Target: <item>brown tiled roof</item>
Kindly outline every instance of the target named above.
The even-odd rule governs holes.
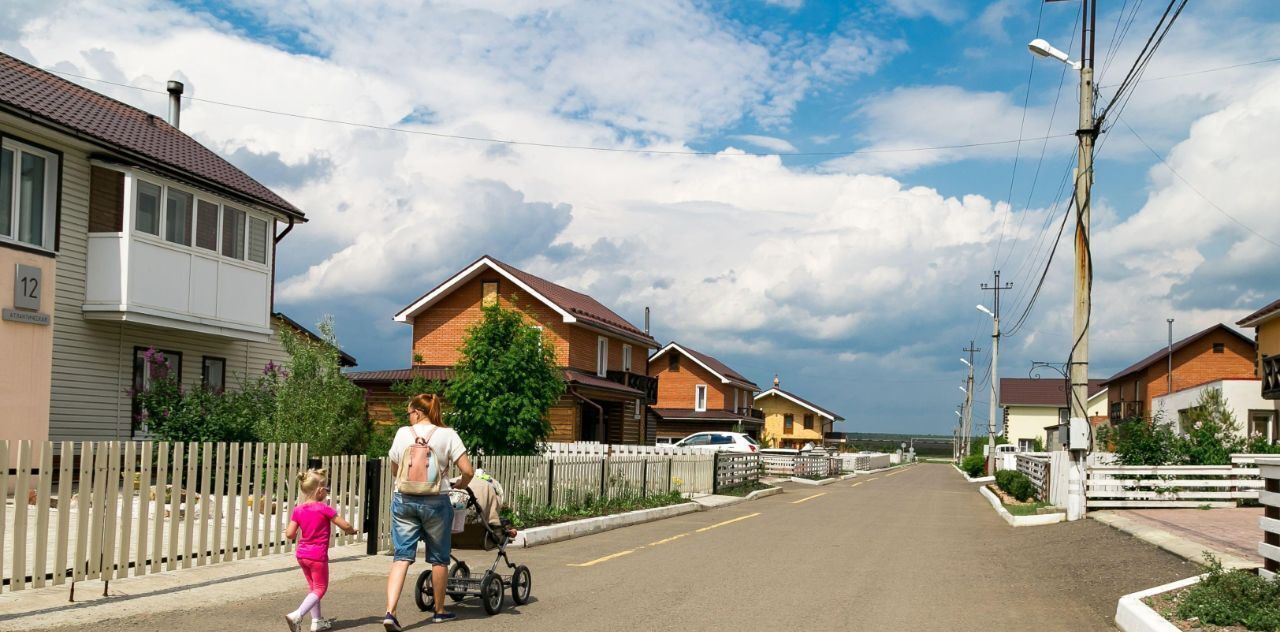
[[[1174,353],[1208,335],[1219,330],[1225,331],[1256,347],[1256,342],[1222,323],[1218,323],[1177,342],[1173,346]],[[1110,382],[1127,375],[1147,368],[1158,361],[1166,359],[1169,352],[1168,348],[1164,347],[1148,356],[1142,360],[1116,373],[1104,382]]]
[[[485,256],[494,264],[514,276],[565,311],[584,322],[608,329],[622,332],[649,342],[656,348],[657,342],[653,338],[590,296],[564,287],[531,274],[488,256]]]
[[[420,377],[431,380],[447,381],[454,376],[454,367],[436,366],[416,366],[411,368],[391,370],[386,370],[351,372],[343,373],[347,378],[356,383],[389,383],[403,381],[408,381],[416,377]]]
[[[820,412],[831,417],[836,421],[844,421],[843,417],[829,410],[819,406],[795,394],[777,387],[773,387],[754,397],[758,400],[775,392],[784,395],[793,399],[812,409]]]
[[[709,368],[713,371],[732,381],[738,382],[745,386],[749,386],[754,390],[759,390],[759,387],[752,381],[715,358],[674,341],[670,344],[673,345]]]
[[[606,390],[641,397],[645,396],[644,392],[616,382],[588,373],[572,369],[564,369],[565,378],[568,383],[602,390]]]
[[[1064,406],[1067,398],[1065,379],[1013,378],[1000,378],[1000,396],[999,405],[1056,406]],[[1102,390],[1105,381],[1101,379],[1091,379],[1088,383],[1088,397],[1092,397]]]
[[[1277,300],[1247,316],[1236,323],[1238,326],[1247,327],[1254,327],[1280,314],[1280,300]]]
[[[763,425],[762,420],[744,416],[725,410],[713,410],[699,411],[691,409],[661,408],[650,408],[653,412],[664,419],[675,420],[693,420],[739,422],[749,425]]]
[[[141,160],[144,166],[157,167],[175,177],[250,201],[298,219],[305,219],[300,210],[186,134],[153,115],[71,82],[0,52],[0,109],[16,110],[41,122],[69,129],[133,160]]]

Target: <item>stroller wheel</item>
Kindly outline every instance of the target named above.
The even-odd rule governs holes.
[[[415,590],[415,601],[420,610],[424,612],[434,610],[434,594],[431,579],[431,569],[429,568],[420,574],[417,580]]]
[[[463,580],[470,579],[471,575],[469,567],[465,562],[459,561],[450,569],[450,579],[458,579]],[[449,592],[449,597],[456,602],[462,601],[466,596],[466,592]]]
[[[513,600],[517,605],[523,605],[527,603],[529,599],[531,588],[531,574],[528,568],[523,565],[518,565],[513,572],[511,579],[511,592]]]
[[[481,582],[480,591],[483,604],[485,610],[489,615],[497,614],[502,608],[505,596],[504,586],[501,577],[492,572],[486,572]]]

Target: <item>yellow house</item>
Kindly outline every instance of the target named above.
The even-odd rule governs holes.
[[[1041,449],[1053,450],[1057,448],[1047,436],[1047,428],[1056,428],[1066,417],[1068,411],[1065,379],[1014,378],[1000,378],[1000,405],[1004,411],[1003,435],[1009,443],[1018,446],[1019,451],[1032,451],[1038,439]],[[1091,419],[1105,419],[1107,399],[1102,379],[1089,380],[1087,410]],[[987,419],[978,413],[974,420],[974,428],[985,429]]]
[[[762,438],[766,445],[783,448],[799,448],[808,443],[822,447],[825,434],[831,432],[836,421],[844,421],[843,417],[816,405],[792,393],[782,390],[779,386],[779,380],[775,377],[773,387],[755,396],[756,408],[763,412],[765,421]]]
[[[1261,396],[1272,403],[1271,408],[1250,410],[1246,422],[1248,435],[1268,437],[1273,443],[1280,442],[1280,300],[1277,300],[1239,321],[1237,326],[1255,328],[1257,347],[1257,375],[1261,383]]]

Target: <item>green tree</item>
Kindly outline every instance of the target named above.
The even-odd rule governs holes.
[[[970,445],[970,455],[983,455],[985,447],[988,441],[988,436],[982,436],[973,438]],[[1000,435],[996,435],[996,445],[1008,444],[1010,442],[1006,438]]]
[[[258,435],[263,442],[308,442],[311,456],[363,453],[367,445],[369,426],[363,391],[340,373],[340,355],[331,317],[326,317],[319,325],[320,343],[284,328],[279,331],[282,345],[289,356],[288,367],[279,371],[274,413],[260,421]]]
[[[1177,443],[1182,462],[1195,465],[1227,465],[1231,463],[1230,454],[1243,451],[1246,441],[1240,436],[1239,426],[1220,389],[1212,388],[1203,391],[1196,403],[1187,413],[1183,429],[1186,434]]]
[[[1163,423],[1161,416],[1158,412],[1153,420],[1137,417],[1125,420],[1106,433],[1105,439],[1113,444],[1118,463],[1122,465],[1146,465],[1151,466],[1177,464],[1184,461],[1179,449],[1179,437],[1170,427]]]
[[[565,391],[563,375],[551,345],[542,345],[542,331],[528,324],[521,312],[496,305],[483,307],[483,320],[469,329],[461,350],[463,358],[456,366],[456,373],[446,389],[445,398],[451,405],[450,423],[458,432],[469,449],[475,453],[527,455],[536,454],[552,430],[546,413]]]

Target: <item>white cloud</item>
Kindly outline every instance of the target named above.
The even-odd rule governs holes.
[[[789,142],[783,139],[769,136],[757,135],[744,135],[731,136],[730,138],[741,140],[750,144],[776,152],[787,153],[797,152],[797,148]]]
[[[909,18],[931,17],[945,23],[954,22],[964,17],[964,13],[957,2],[950,2],[934,0],[883,0],[889,9]]]

